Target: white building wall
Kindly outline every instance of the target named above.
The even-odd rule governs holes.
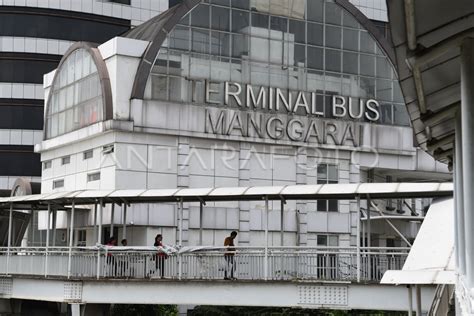
[[[204,107],[191,105],[151,101],[128,101],[128,96],[138,62],[138,58],[147,43],[125,39],[115,39],[99,47],[108,67],[114,98],[114,120],[100,123],[43,142],[37,149],[42,155],[42,162],[52,160],[52,167],[43,171],[42,192],[52,192],[54,180],[64,179],[65,186],[56,190],[103,189],[136,189],[311,184],[317,184],[317,164],[324,163],[337,165],[339,183],[367,182],[367,168],[401,171],[446,172],[446,167],[436,163],[413,146],[412,130],[406,127],[386,126],[365,124],[363,142],[378,151],[354,152],[347,147],[337,148],[333,145],[313,145],[297,144],[287,141],[263,143],[267,140],[254,141],[232,136],[225,139],[194,131],[203,121],[198,114]],[[204,207],[203,222],[199,222],[199,205],[195,203],[184,203],[183,244],[197,244],[199,240],[199,226],[203,226],[203,244],[222,245],[224,238],[232,230],[239,230],[238,242],[242,245],[263,245],[265,218],[263,201],[241,202],[209,203]],[[339,201],[339,212],[316,212],[316,202],[298,201],[287,201],[284,215],[284,245],[316,245],[318,234],[337,234],[341,246],[355,245],[357,214],[355,201]],[[157,232],[164,234],[165,243],[176,244],[177,204],[157,204],[153,205],[135,205],[129,210],[127,220],[127,235],[130,245],[150,245]],[[280,245],[280,201],[270,202],[269,224],[271,245]],[[100,180],[87,182],[87,174],[101,172]],[[116,207],[115,224],[121,225],[121,209]],[[110,224],[110,214],[108,208],[104,213],[104,225]],[[94,154],[90,159],[84,159],[84,152],[92,148]],[[70,163],[62,166],[61,158],[70,155]],[[103,147],[113,145],[113,152],[105,153]],[[90,215],[84,225],[91,225],[93,221]],[[137,50],[129,50],[129,45],[138,46]],[[407,234],[414,234],[411,228],[406,227]],[[88,243],[93,243],[92,238],[88,232]],[[384,233],[387,227],[379,226]]]

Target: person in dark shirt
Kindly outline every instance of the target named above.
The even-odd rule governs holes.
[[[156,265],[156,270],[158,270],[159,268],[160,272],[161,278],[164,278],[164,269],[165,259],[167,259],[167,254],[160,250],[157,254],[155,259]],[[163,243],[162,242],[162,236],[161,234],[157,234],[155,238],[154,246],[157,247],[164,247]]]
[[[226,250],[224,256],[226,262],[225,273],[224,280],[234,279],[235,261],[234,257],[236,249],[234,248],[235,246],[234,241],[237,235],[237,231],[232,231],[230,235],[231,236],[226,237],[224,241],[224,247],[226,247]],[[228,272],[230,269],[230,277],[228,277]]]

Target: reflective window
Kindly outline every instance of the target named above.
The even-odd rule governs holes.
[[[317,184],[334,184],[338,183],[338,170],[336,165],[324,164],[318,164],[317,169]],[[338,200],[317,200],[317,211],[330,212],[338,212]]]
[[[12,129],[41,130],[43,127],[43,116],[44,118],[43,100],[27,99],[0,99],[0,128],[5,129]]]
[[[20,145],[0,145],[0,150],[2,154],[0,156],[0,173],[5,176],[26,176],[30,177],[33,176],[41,176],[42,165],[40,159],[40,154],[34,153],[34,146]]]
[[[46,116],[46,138],[51,138],[92,124],[100,121],[104,118],[103,105],[102,89],[97,68],[90,54],[84,49],[77,49],[67,57],[59,69],[52,86],[50,96],[48,103],[48,112]]]
[[[22,53],[4,53],[0,53],[0,82],[25,83],[43,84],[43,75],[55,69],[60,61],[60,56],[40,54]]]
[[[194,103],[205,103],[204,87],[205,79],[216,86],[213,100],[223,103],[223,84],[227,81],[266,87],[281,88],[284,95],[293,97],[301,90],[317,93],[316,109],[326,109],[324,117],[331,117],[330,106],[333,95],[337,94],[357,98],[374,98],[379,101],[381,114],[378,123],[404,125],[410,124],[400,112],[403,108],[394,109],[395,104],[402,104],[403,100],[391,63],[372,36],[352,16],[332,0],[295,0],[289,1],[255,0],[209,0],[201,3],[183,18],[179,24],[169,33],[166,43],[160,50],[151,73],[146,97],[161,100]],[[231,98],[228,106],[237,106],[235,99]]]
[[[58,39],[76,41],[89,41],[99,43],[104,42],[129,30],[131,21],[127,20],[71,11],[26,7],[14,7],[0,6],[0,36],[9,36],[28,37]]]

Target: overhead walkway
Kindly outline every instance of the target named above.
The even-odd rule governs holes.
[[[46,248],[12,247],[10,229],[8,247],[0,248],[0,298],[35,299],[75,304],[74,310],[78,311],[78,304],[113,303],[156,304],[189,304],[304,307],[314,308],[408,310],[409,303],[405,288],[389,285],[380,285],[379,281],[386,270],[400,270],[408,254],[409,248],[391,248],[361,247],[360,212],[356,247],[270,247],[268,241],[268,227],[265,227],[266,244],[261,247],[236,248],[231,261],[224,258],[230,249],[202,246],[182,246],[180,237],[176,247],[163,249],[151,247],[108,247],[98,244],[94,247],[73,247],[74,211],[81,206],[95,204],[97,209],[98,241],[102,240],[101,233],[103,208],[108,204],[122,203],[123,207],[135,203],[177,203],[178,221],[178,235],[182,233],[183,203],[197,201],[202,205],[208,201],[264,200],[266,215],[270,200],[298,200],[339,199],[357,200],[359,209],[361,199],[380,198],[443,197],[452,195],[452,183],[374,183],[370,184],[341,184],[265,187],[146,190],[77,191],[13,197],[0,199],[0,209],[8,210],[11,218],[16,211],[23,210],[55,212],[61,210],[69,212],[69,247],[51,247],[49,240],[50,231],[48,223]],[[425,287],[420,293],[423,298],[422,310],[428,311],[436,287]],[[235,280],[224,280],[226,269],[228,274],[234,273]]]

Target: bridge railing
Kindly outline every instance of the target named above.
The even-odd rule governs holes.
[[[408,254],[408,248],[361,248],[359,262],[357,258],[357,249],[353,247],[344,248],[338,247],[270,247],[266,249],[262,247],[235,247],[235,251],[217,247],[187,247],[167,253],[153,247],[105,247],[84,247],[66,248],[62,247],[34,248],[30,247],[16,248],[0,248],[0,274],[72,278],[97,278],[101,279],[114,278],[136,279],[159,278],[190,280],[198,279],[215,280],[234,277],[243,280],[268,280],[281,281],[304,280],[339,281],[357,281],[358,269],[360,272],[360,280],[364,282],[378,282],[385,271],[401,269]]]

